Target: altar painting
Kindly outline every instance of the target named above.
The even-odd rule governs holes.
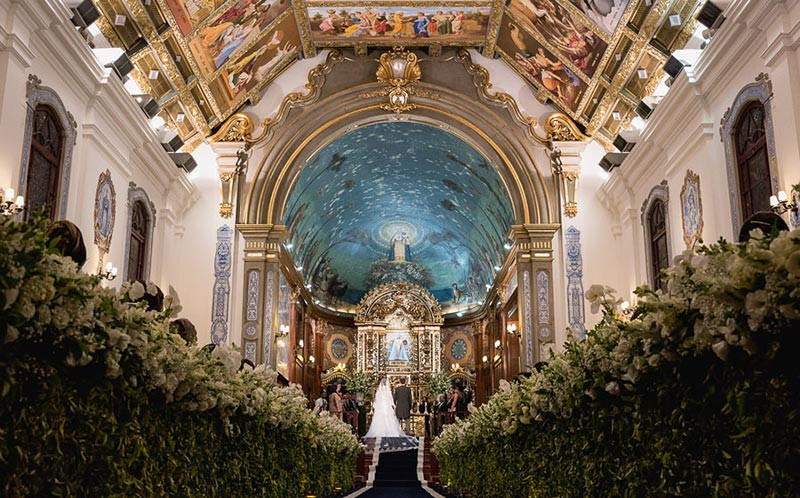
[[[173,15],[183,35],[186,35],[192,31],[196,25],[200,23],[210,15],[219,7],[223,5],[227,0],[166,0],[167,6]],[[238,0],[237,4],[246,3]]]
[[[590,1],[582,0],[569,0],[571,3],[591,20],[603,31],[608,35],[612,35],[621,21],[631,0],[594,0]]]
[[[491,9],[489,3],[481,5],[436,5],[411,7],[388,4],[366,5],[362,7],[340,6],[310,7],[308,11],[313,41],[326,45],[352,44],[354,40],[366,42],[382,42],[402,44],[409,41],[416,43],[423,41],[469,45],[481,44],[485,40]]]

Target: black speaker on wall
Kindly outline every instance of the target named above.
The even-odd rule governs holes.
[[[101,13],[92,0],[84,0],[79,2],[67,2],[67,5],[73,13],[72,22],[76,27],[85,29],[96,21],[100,17]]]
[[[673,56],[670,56],[663,66],[664,71],[673,79],[677,77],[683,70],[684,66],[682,62]]]
[[[606,172],[610,172],[614,169],[620,166],[626,157],[627,157],[628,153],[623,153],[608,153],[600,160],[599,164]]]
[[[724,19],[722,16],[722,9],[711,1],[707,1],[700,10],[697,16],[698,22],[708,28],[718,28]]]
[[[188,173],[190,173],[196,168],[197,164],[195,159],[191,155],[187,153],[174,152],[168,154],[175,164],[179,167],[183,169]]]
[[[635,111],[638,116],[643,119],[648,119],[654,110],[643,101],[640,101],[637,105]]]

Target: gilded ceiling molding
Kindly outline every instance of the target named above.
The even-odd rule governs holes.
[[[368,99],[381,96],[388,96],[388,102],[380,105],[380,109],[397,114],[412,110],[418,106],[410,101],[410,95],[435,100],[441,99],[439,95],[417,88],[413,85],[421,79],[422,74],[416,54],[396,46],[392,51],[386,51],[380,56],[378,69],[376,75],[378,81],[385,84],[383,88],[358,95],[360,99]]]
[[[539,134],[536,129],[538,122],[533,118],[522,113],[514,98],[510,95],[504,92],[490,92],[492,86],[489,73],[487,69],[473,61],[467,49],[460,49],[457,53],[455,59],[463,64],[468,73],[473,76],[473,83],[478,90],[480,95],[487,101],[504,108],[509,109],[512,117],[525,126],[536,142],[545,147],[548,145],[548,138]]]
[[[306,106],[314,102],[319,97],[321,88],[324,84],[326,75],[330,72],[335,65],[344,59],[341,51],[333,49],[328,54],[324,63],[318,65],[310,70],[307,77],[308,81],[305,85],[307,93],[294,92],[287,95],[283,100],[279,108],[274,117],[270,118],[265,118],[261,125],[262,129],[261,134],[257,137],[248,139],[247,142],[254,145],[266,139],[270,132],[273,126],[280,122],[285,116],[290,108]]]
[[[494,55],[499,34],[501,23],[503,16],[503,8],[506,0],[494,0],[492,3],[492,8],[488,26],[486,40],[483,51],[483,55],[488,58],[492,58]]]
[[[236,113],[226,120],[226,122],[209,139],[210,142],[248,142],[252,137],[252,133],[254,130],[254,125],[252,120],[247,114],[241,113]]]
[[[298,27],[299,32],[302,45],[303,53],[305,58],[310,58],[316,56],[316,50],[311,35],[311,30],[310,21],[308,17],[308,12],[304,0],[293,0],[292,6]]]

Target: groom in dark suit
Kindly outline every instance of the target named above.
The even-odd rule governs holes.
[[[400,377],[400,385],[395,389],[394,394],[395,409],[397,418],[402,422],[405,421],[405,432],[410,433],[410,415],[412,403],[412,396],[410,388],[405,385],[406,381],[405,377]]]

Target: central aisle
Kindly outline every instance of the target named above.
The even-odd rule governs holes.
[[[374,470],[374,478],[365,489],[353,493],[350,497],[373,498],[406,497],[418,497],[429,498],[430,496],[441,497],[441,495],[431,490],[420,481],[421,469],[422,448],[405,450],[393,450],[380,452]]]

